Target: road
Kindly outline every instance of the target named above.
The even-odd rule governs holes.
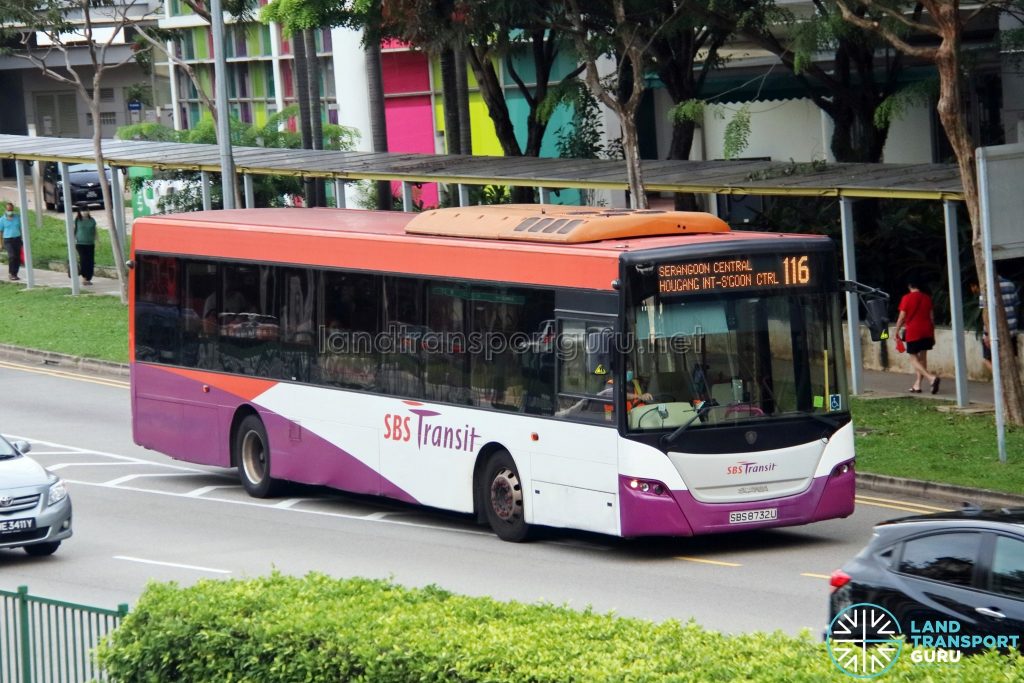
[[[866,544],[873,523],[895,516],[938,509],[925,501],[891,501],[861,495],[854,516],[804,527],[689,539],[628,540],[548,529],[539,540],[524,544],[503,543],[468,517],[309,487],[294,487],[283,499],[257,500],[246,497],[233,471],[178,462],[132,444],[128,390],[126,382],[0,362],[0,432],[33,441],[33,457],[66,478],[73,499],[75,534],[51,558],[30,558],[21,551],[0,551],[0,589],[28,585],[33,594],[103,607],[135,602],[148,581],[175,581],[185,586],[202,579],[240,578],[264,575],[273,570],[298,575],[314,570],[334,576],[388,577],[409,586],[436,584],[455,592],[528,602],[543,601],[656,620],[693,618],[706,627],[726,632],[780,629],[793,634],[804,628],[819,633],[827,621],[828,575]]]

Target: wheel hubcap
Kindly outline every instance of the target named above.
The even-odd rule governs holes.
[[[266,451],[261,437],[255,431],[250,431],[244,436],[242,447],[242,464],[247,479],[251,482],[257,484],[263,481],[266,471]]]
[[[505,468],[496,473],[491,483],[491,502],[492,508],[497,517],[506,522],[512,522],[517,518],[522,507],[522,496],[521,487],[517,476],[512,470]]]

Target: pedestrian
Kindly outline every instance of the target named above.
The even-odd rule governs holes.
[[[7,202],[4,215],[0,219],[0,232],[2,232],[3,242],[8,258],[9,280],[14,281],[20,281],[18,275],[21,264],[21,257],[23,242],[20,215],[14,213],[14,204]]]
[[[909,278],[908,283],[908,293],[903,296],[899,305],[899,314],[896,324],[896,333],[906,344],[906,351],[910,357],[910,362],[915,372],[915,382],[909,390],[912,393],[922,393],[921,383],[923,379],[929,380],[930,394],[937,394],[940,383],[940,377],[927,371],[927,352],[934,347],[934,323],[931,297],[922,290],[918,278]]]
[[[83,285],[91,286],[94,273],[95,255],[96,221],[91,216],[89,209],[76,211],[75,226],[76,249],[79,257],[79,271],[83,281]]]
[[[997,293],[1004,309],[1007,325],[1010,335],[1009,343],[1016,354],[1017,348],[1016,336],[1018,331],[1018,310],[1020,303],[1018,289],[1014,283],[996,272],[997,284]],[[982,337],[983,351],[983,362],[991,373],[992,368],[991,355],[991,346],[989,336],[989,323],[985,308],[985,297],[979,296],[979,305],[982,315],[983,333]],[[971,286],[971,292],[978,293],[981,288],[974,282]]]

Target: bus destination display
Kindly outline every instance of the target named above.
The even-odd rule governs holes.
[[[810,287],[818,283],[817,260],[806,254],[758,254],[760,255],[719,257],[677,263],[661,264],[657,266],[658,291],[661,296],[668,296],[695,293],[719,293],[767,288]]]

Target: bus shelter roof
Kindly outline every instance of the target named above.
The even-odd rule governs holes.
[[[349,180],[381,180],[482,185],[489,184],[581,189],[628,190],[625,164],[619,160],[567,159],[301,150],[235,146],[232,151],[238,174],[283,175]],[[963,200],[962,188],[957,167],[951,164],[800,163],[763,160],[725,160],[703,161],[647,160],[643,162],[644,185],[650,191],[864,198]],[[106,139],[101,142],[109,165],[149,167],[158,170],[220,172],[220,157],[217,145]],[[0,158],[85,163],[95,161],[91,139],[0,135]]]

